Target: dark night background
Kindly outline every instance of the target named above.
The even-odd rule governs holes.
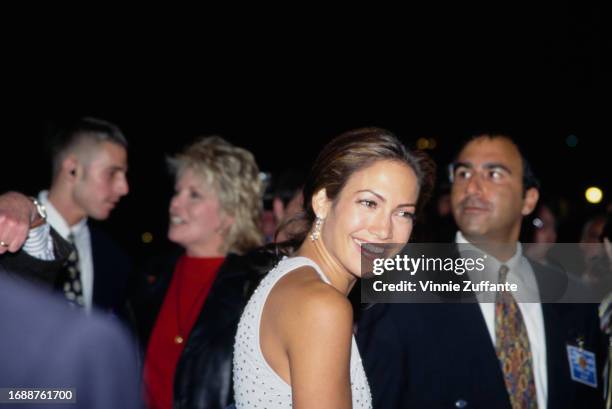
[[[463,138],[478,131],[500,131],[509,133],[521,144],[542,182],[543,190],[564,206],[560,241],[574,241],[585,218],[604,209],[612,200],[611,165],[611,34],[601,7],[587,4],[538,10],[495,10],[495,18],[459,20],[450,9],[436,18],[444,33],[429,25],[415,30],[407,20],[404,27],[390,23],[384,32],[367,25],[357,25],[336,38],[323,41],[325,48],[311,43],[308,38],[276,40],[273,33],[230,39],[222,47],[207,35],[198,46],[180,42],[163,44],[162,36],[149,38],[151,44],[125,40],[125,50],[117,51],[100,40],[79,49],[85,56],[76,58],[73,50],[59,50],[52,44],[39,45],[41,55],[5,77],[2,146],[4,175],[0,178],[0,191],[15,189],[32,194],[48,185],[50,174],[44,141],[60,127],[83,115],[108,119],[121,127],[130,142],[130,194],[124,198],[105,226],[137,256],[147,255],[164,245],[168,203],[173,182],[166,172],[164,155],[178,151],[196,136],[218,134],[254,153],[262,170],[276,172],[289,168],[307,168],[325,142],[342,131],[363,126],[380,126],[392,130],[413,148],[418,137],[436,138],[437,148],[429,151],[443,171]],[[605,190],[601,205],[588,205],[583,191],[592,184]],[[144,246],[140,235],[146,231],[153,233],[153,243]],[[576,135],[577,147],[567,147],[566,137]]]

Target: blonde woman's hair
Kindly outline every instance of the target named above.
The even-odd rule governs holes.
[[[167,161],[178,179],[186,170],[191,170],[209,188],[214,189],[217,194],[222,212],[234,219],[233,223],[226,232],[223,252],[231,252],[239,254],[243,254],[254,248],[263,244],[263,234],[261,230],[262,202],[263,189],[258,167],[252,153],[242,148],[235,146],[218,136],[200,137],[180,153]]]

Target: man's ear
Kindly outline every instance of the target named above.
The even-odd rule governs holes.
[[[331,202],[327,196],[326,189],[324,188],[318,191],[313,195],[312,200],[312,206],[316,216],[320,218],[325,219],[329,212],[331,206]]]
[[[63,174],[69,177],[74,177],[77,175],[79,166],[79,162],[75,155],[69,155],[63,160],[62,165],[62,174]]]
[[[523,203],[523,207],[521,212],[523,216],[526,216],[533,212],[536,206],[539,199],[539,190],[535,188],[531,188],[526,191]]]

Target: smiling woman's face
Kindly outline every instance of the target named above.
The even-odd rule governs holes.
[[[208,187],[200,177],[196,176],[192,170],[188,169],[179,176],[176,183],[174,196],[171,201],[169,210],[170,220],[168,235],[169,240],[183,246],[186,250],[188,255],[202,257],[217,257],[226,255],[219,250],[223,247],[225,237],[223,233],[229,225],[232,220],[224,216],[215,190]]]
[[[417,178],[413,170],[405,164],[397,161],[379,160],[371,165],[354,173],[349,179],[334,203],[328,201],[322,210],[325,217],[322,229],[322,238],[329,253],[350,272],[357,277],[361,277],[361,243],[406,243],[410,237],[419,189]]]

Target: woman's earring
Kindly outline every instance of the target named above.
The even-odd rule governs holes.
[[[317,216],[315,221],[315,225],[313,230],[310,235],[311,241],[315,241],[319,239],[320,235],[321,226],[322,226],[323,219]]]

